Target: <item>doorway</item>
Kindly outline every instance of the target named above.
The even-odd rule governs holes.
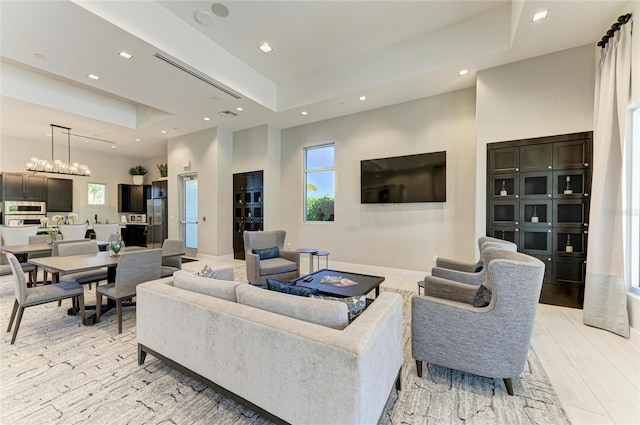
[[[198,248],[198,177],[196,172],[191,174],[185,174],[180,176],[180,238],[185,241],[185,257],[197,258]]]

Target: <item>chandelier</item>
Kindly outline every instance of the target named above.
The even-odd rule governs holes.
[[[76,162],[71,163],[70,146],[70,128],[54,124],[50,124],[51,128],[51,158],[52,162],[42,158],[32,157],[26,164],[26,169],[29,171],[35,171],[62,174],[84,176],[90,176],[90,170],[87,165]],[[54,159],[54,127],[66,130],[68,143],[68,162],[65,162],[59,159]]]

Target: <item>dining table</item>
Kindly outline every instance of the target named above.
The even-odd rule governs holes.
[[[51,253],[52,249],[52,244],[46,243],[37,243],[33,244],[13,245],[0,246],[0,251],[7,252],[11,253],[15,255],[21,255],[33,253],[44,253],[48,252]],[[109,244],[107,241],[93,240],[97,243],[100,250],[106,250]]]
[[[57,284],[60,275],[75,273],[107,267],[108,275],[107,282],[115,282],[117,267],[120,255],[115,255],[110,251],[101,251],[94,254],[83,254],[67,256],[55,256],[34,258],[29,260],[29,262],[42,268],[52,274],[52,282]],[[166,258],[184,255],[184,252],[179,252],[167,251],[162,254],[163,258]],[[102,306],[101,314],[115,307],[115,303],[108,299],[106,307]],[[129,252],[148,249],[143,247],[131,246],[133,247],[125,247],[124,252]],[[85,325],[93,324],[94,320],[94,315],[88,314],[85,319]],[[86,305],[84,309],[88,310],[95,309],[97,306]]]

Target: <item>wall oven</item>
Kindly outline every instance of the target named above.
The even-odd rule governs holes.
[[[46,202],[24,201],[5,201],[2,209],[3,215],[3,224],[11,226],[30,225],[40,225],[40,219],[46,216]]]

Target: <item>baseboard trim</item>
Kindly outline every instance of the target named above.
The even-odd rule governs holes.
[[[630,340],[633,346],[634,345],[639,351],[640,349],[640,330],[638,330],[634,328],[630,328]]]

